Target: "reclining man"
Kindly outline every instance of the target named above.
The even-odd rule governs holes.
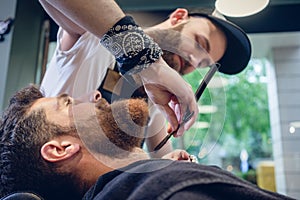
[[[93,98],[93,102],[82,102],[64,94],[56,97],[44,98],[39,89],[33,86],[29,86],[16,93],[11,99],[8,107],[3,114],[0,123],[0,197],[14,192],[25,191],[33,192],[47,199],[73,199],[194,199],[292,199],[282,195],[263,190],[250,183],[240,179],[230,173],[216,167],[206,166],[188,162],[174,161],[167,159],[149,159],[147,154],[139,147],[143,137],[143,130],[148,121],[148,105],[141,99],[133,99],[117,101],[110,105],[97,93]]]
[[[251,53],[251,46],[248,37],[240,28],[229,22],[215,17],[199,13],[197,14],[191,14],[186,9],[180,8],[172,12],[167,20],[145,30],[160,46],[164,51],[163,57],[170,67],[174,69],[182,75],[191,72],[197,67],[206,67],[210,64],[218,61],[221,65],[220,71],[227,74],[235,74],[240,72],[247,66]],[[77,97],[98,89],[107,100],[111,100],[111,94],[118,79],[116,79],[119,75],[115,66],[115,58],[103,46],[99,45],[98,38],[78,25],[77,22],[69,18],[48,3],[47,0],[40,0],[41,4],[48,13],[61,27],[58,33],[57,43],[57,47],[53,57],[49,65],[41,85],[42,92],[48,97],[66,93],[73,97]],[[165,120],[162,114],[156,109],[151,109],[151,121],[147,130],[147,136],[145,142],[152,157],[160,157],[173,149],[170,141],[159,151],[153,151],[156,146],[166,135]],[[131,84],[127,84],[126,89],[121,90],[119,97],[130,96],[136,88],[128,89]]]

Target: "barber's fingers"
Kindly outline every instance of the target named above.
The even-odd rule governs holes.
[[[189,120],[184,124],[180,128],[177,135],[182,135],[184,131],[189,129],[195,121],[198,114],[198,107],[192,89],[189,84],[185,82],[183,78],[174,70],[169,67],[161,58],[160,60],[155,63],[151,64],[148,68],[140,72],[139,76],[140,75],[142,79],[144,84],[146,84],[145,88],[147,93],[149,97],[154,103],[159,105],[160,108],[167,118],[171,125],[174,131],[182,120],[187,111],[193,113]],[[179,112],[175,110],[169,106],[169,102],[174,101],[174,96],[179,107]],[[146,85],[149,84],[149,86]]]
[[[176,114],[176,113],[169,105],[169,104],[172,94],[164,88],[163,89],[160,85],[154,84],[145,84],[144,86],[149,98],[150,98],[152,102],[156,104],[157,107],[162,113],[169,123],[171,127],[171,130],[175,130],[177,127],[180,120],[180,115]]]
[[[179,149],[177,149],[167,154],[162,157],[164,159],[169,159],[179,161],[191,162],[198,163],[198,161],[197,157],[188,153],[187,151]]]
[[[184,161],[190,161],[190,157],[189,153],[184,150],[179,149],[175,149],[177,150],[174,150],[171,152],[163,156],[162,158],[165,159],[177,160]]]
[[[174,135],[174,137],[182,136],[184,132],[185,131],[189,129],[193,124],[197,117],[198,111],[198,107],[196,101],[194,97],[192,97],[191,101],[194,101],[194,104],[193,102],[189,105],[185,111],[181,108],[181,105],[177,97],[172,97],[172,99],[169,105],[171,107],[175,114],[180,125],[179,129],[177,131]],[[190,88],[191,90],[191,86],[190,85],[186,83],[186,87]],[[183,120],[186,118],[188,118],[188,120]],[[192,107],[193,106],[195,105],[196,103],[196,107]],[[170,131],[170,132],[174,130],[174,129]],[[192,108],[191,110],[190,107]],[[193,110],[195,111],[190,111]]]
[[[176,129],[179,124],[178,121],[177,117],[174,111],[171,107],[170,108],[168,104],[164,105],[159,105],[158,107],[163,113],[165,117],[169,123],[168,124],[170,127],[169,126],[168,131],[169,133]]]
[[[190,156],[189,153],[184,150],[182,150],[181,149],[180,154],[178,158],[178,160],[189,160]]]
[[[177,117],[179,123],[181,124],[178,130],[174,135],[175,137],[183,135],[184,131],[188,130],[194,123],[195,122],[198,115],[198,108],[194,93],[193,94],[192,88],[189,84],[182,79],[183,81],[181,84],[182,88],[181,90],[177,90],[176,99],[173,95],[171,104],[170,105],[174,111]],[[184,119],[188,116],[189,116],[188,120],[184,121]],[[184,90],[184,93],[180,92]]]

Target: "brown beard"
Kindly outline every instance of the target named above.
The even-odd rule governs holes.
[[[148,122],[149,114],[147,103],[142,99],[130,99],[117,101],[109,105],[105,99],[101,99],[96,105],[96,115],[86,120],[81,120],[76,123],[76,126],[78,134],[84,143],[91,152],[100,153],[105,155],[119,157],[130,152],[136,147],[140,147],[144,138],[144,129]]]

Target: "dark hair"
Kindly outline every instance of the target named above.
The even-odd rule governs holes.
[[[45,112],[42,110],[31,112],[28,111],[35,101],[43,96],[37,87],[32,85],[17,92],[10,100],[8,108],[4,112],[0,124],[0,174],[1,178],[0,183],[0,198],[8,194],[19,191],[32,191],[44,197],[50,197],[46,199],[58,199],[52,196],[54,194],[58,194],[59,188],[62,187],[61,181],[66,180],[61,177],[65,175],[58,175],[54,164],[46,162],[41,156],[40,151],[42,145],[56,135],[61,133],[63,129],[55,125],[48,123],[45,116]]]
[[[62,199],[81,199],[83,190],[79,192],[76,187],[80,183],[76,176],[69,170],[63,170],[64,164],[48,162],[41,156],[40,150],[44,144],[59,135],[70,135],[78,137],[76,127],[72,125],[69,127],[63,127],[50,122],[46,118],[46,114],[44,109],[40,109],[30,110],[35,101],[43,97],[39,89],[34,86],[29,86],[16,93],[11,99],[8,107],[3,114],[0,125],[0,198],[8,194],[23,191],[36,193],[46,199],[51,199],[55,200]],[[148,111],[146,102],[143,100],[137,101],[132,99],[127,102],[116,103],[116,114],[120,120],[122,131],[113,118],[111,105],[104,109],[101,124],[108,135],[109,140],[121,149],[129,151],[134,147],[139,146],[141,142],[143,134],[142,130],[148,119]],[[132,116],[132,121],[141,126],[134,126],[128,123],[129,117],[125,115],[129,112]],[[94,146],[107,147],[107,144],[100,145],[102,141],[100,138]],[[116,154],[120,151],[112,152],[108,152],[111,149],[107,149],[106,155]],[[127,135],[124,131],[132,132],[138,135]],[[98,126],[92,124],[90,127],[97,128]],[[126,104],[129,102],[128,111]],[[97,141],[93,138],[92,142]],[[88,135],[94,131],[90,131]]]

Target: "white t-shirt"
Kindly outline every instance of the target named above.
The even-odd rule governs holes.
[[[105,75],[108,68],[114,68],[115,58],[99,43],[99,39],[93,35],[87,32],[83,34],[70,50],[66,51],[62,51],[60,42],[63,32],[60,28],[57,35],[58,40],[56,49],[52,58],[48,65],[47,70],[43,78],[40,88],[44,95],[48,97],[56,96],[62,93],[66,93],[75,98],[96,90],[100,85]]]

